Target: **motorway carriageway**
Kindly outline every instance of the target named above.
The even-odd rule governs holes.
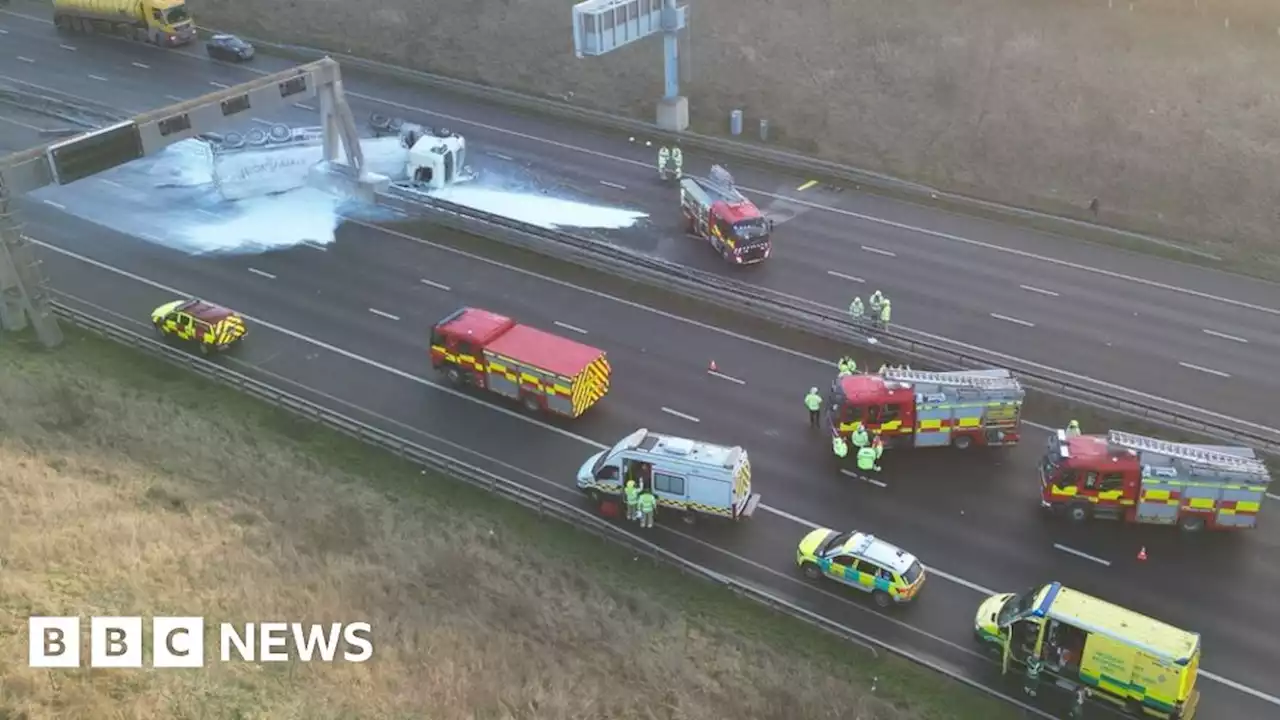
[[[464,131],[483,171],[513,164],[539,172],[553,187],[648,211],[653,222],[644,231],[616,233],[611,240],[842,309],[855,294],[865,297],[878,287],[895,300],[895,324],[1063,369],[1269,427],[1276,426],[1280,379],[1273,360],[1280,348],[1280,286],[1149,256],[1132,254],[851,191],[837,193],[806,180],[747,167],[730,168],[766,211],[778,218],[777,253],[769,263],[737,273],[725,267],[707,248],[681,235],[676,191],[656,183],[655,151],[618,136],[553,119],[537,118],[344,68],[344,85],[358,117],[376,111]],[[292,61],[261,55],[252,63],[238,66],[208,61],[199,44],[174,52],[102,38],[60,37],[45,18],[0,10],[0,26],[7,30],[0,53],[15,78],[136,110],[150,109],[292,66]],[[689,152],[687,168],[700,173],[714,160]],[[315,123],[315,116],[301,110],[282,119]]]
[[[823,614],[989,684],[992,666],[975,655],[970,642],[972,614],[983,595],[1056,579],[1203,633],[1206,649],[1205,717],[1261,717],[1279,706],[1273,629],[1280,613],[1273,601],[1280,576],[1271,561],[1278,541],[1273,525],[1231,538],[1207,537],[1186,545],[1176,535],[1102,524],[1080,531],[1044,520],[1036,504],[1036,463],[1045,435],[1029,427],[1024,444],[1004,452],[892,452],[875,484],[835,473],[824,436],[809,430],[800,400],[807,387],[831,381],[832,363],[442,247],[387,229],[348,222],[333,245],[230,258],[195,258],[100,228],[41,204],[25,203],[26,233],[43,246],[42,257],[59,296],[73,305],[146,331],[148,310],[173,296],[196,295],[239,308],[251,318],[251,337],[225,361],[290,390],[546,492],[571,499],[575,469],[586,457],[640,426],[748,447],[765,505],[744,527],[665,527],[658,538],[664,546],[722,572],[765,587]],[[463,304],[491,308],[604,348],[615,366],[613,393],[578,423],[545,422],[439,384],[427,365],[426,333],[431,323]],[[882,617],[854,595],[812,588],[794,574],[794,546],[806,530],[818,526],[863,529],[901,543],[928,563],[934,576],[916,607]],[[1204,571],[1232,579],[1230,592],[1190,578]],[[707,358],[717,358],[724,377],[706,373]],[[1144,542],[1151,559],[1142,565],[1132,558]]]

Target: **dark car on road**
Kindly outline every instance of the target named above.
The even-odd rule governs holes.
[[[206,49],[209,56],[214,59],[233,62],[247,61],[253,58],[255,53],[254,48],[250,43],[234,35],[226,34],[218,34],[213,36],[206,42]]]

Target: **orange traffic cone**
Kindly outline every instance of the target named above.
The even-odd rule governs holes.
[[[1141,562],[1146,561],[1148,556],[1144,545],[1137,554],[1137,560]]]
[[[708,372],[717,372],[718,368],[716,362],[713,360],[711,360],[708,368]]]

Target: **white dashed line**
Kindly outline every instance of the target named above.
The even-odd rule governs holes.
[[[1028,327],[1035,327],[1034,323],[1016,318],[1011,317],[995,313],[990,313],[990,316],[996,319]]]
[[[2,29],[0,29],[0,35],[4,35],[9,34],[9,31]]]
[[[323,252],[327,252],[328,248],[314,241],[308,241],[303,241],[302,245],[309,248]]]
[[[276,279],[276,275],[251,267],[249,267],[248,272],[252,273],[259,276],[269,279]]]
[[[216,214],[206,209],[198,208],[197,211],[202,214],[213,217],[216,217]]]
[[[119,188],[124,188],[125,186],[115,181],[104,178],[98,178],[99,181],[104,184]]]
[[[718,378],[732,382],[739,385],[745,385],[746,381],[741,379],[726,375],[716,371],[708,371],[708,374]]]
[[[425,285],[439,289],[445,291],[451,291],[450,287],[446,285],[426,279],[421,279],[420,282]]]
[[[1240,343],[1247,344],[1249,341],[1247,339],[1223,333],[1209,329],[1203,329],[1204,333],[1212,336],[1221,338]]]
[[[505,161],[513,161],[513,157],[500,153],[494,152],[490,152],[489,155]]]
[[[88,78],[103,82],[109,82],[108,78],[106,78],[101,76],[89,74]]]
[[[271,126],[276,123],[258,118],[251,118],[251,121],[257,123],[264,125]]]
[[[845,469],[841,469],[840,472],[844,475],[851,478],[863,481],[878,487],[887,488],[887,484],[883,482],[867,476]]]
[[[305,104],[299,103],[295,103],[293,107],[306,111],[315,111],[314,107]]]
[[[829,270],[828,269],[827,274],[840,279],[864,284],[865,280],[859,277],[849,275],[835,271]]]
[[[173,95],[165,95],[166,99],[172,100],[178,102],[184,102],[185,98],[180,97]]]
[[[60,48],[70,51],[75,51],[78,49],[74,46],[73,46],[66,44],[60,44]]]
[[[65,205],[49,200],[43,200],[44,203],[60,210],[66,210]]]
[[[1224,378],[1230,378],[1231,374],[1197,365],[1184,362],[1179,362],[1178,364],[1183,367]]]
[[[1280,501],[1280,495],[1270,494],[1272,493],[1266,493],[1266,497],[1273,500]]]
[[[138,236],[150,242],[163,245],[164,241],[152,234],[144,233]]]
[[[374,308],[369,308],[368,311],[373,314],[395,321],[401,320],[398,316],[378,310]]]
[[[589,334],[586,330],[569,324],[558,321],[555,321],[552,323],[559,327],[581,334]]]
[[[696,423],[700,422],[699,418],[665,407],[661,407],[662,411],[677,417]]]
[[[213,81],[209,81],[210,85],[218,88],[225,89],[231,86],[227,85],[219,82]]]
[[[1054,543],[1053,547],[1058,550],[1105,566],[1110,566],[1111,562],[1106,560],[1058,543]]]
[[[626,187],[620,184],[615,183],[607,181],[602,180],[598,182],[605,186],[621,190],[626,190]]]
[[[896,257],[896,253],[889,251],[864,245],[860,247],[865,251],[889,257]]]
[[[1020,288],[1026,291],[1053,297],[1058,297],[1059,293],[1027,285],[1019,285]]]
[[[150,66],[146,64],[138,62],[131,62],[132,66],[137,68],[144,69],[150,69]]]
[[[34,59],[29,58],[22,56],[18,56],[17,59],[22,62],[30,63],[34,64]]]

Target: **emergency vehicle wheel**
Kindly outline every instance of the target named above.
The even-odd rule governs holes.
[[[212,354],[213,350],[211,346],[206,343],[201,342],[199,345],[199,351],[201,355],[207,357]]]
[[[455,367],[451,367],[445,371],[445,375],[449,382],[455,385],[463,385],[463,379],[459,370]]]
[[[693,526],[697,524],[698,520],[697,513],[691,510],[687,510],[680,516],[683,523],[689,526]]]
[[[872,598],[876,606],[882,609],[889,609],[892,605],[892,599],[888,593],[878,590],[872,593]]]
[[[164,330],[163,324],[160,322],[156,322],[152,324],[154,328],[158,337],[163,340],[166,339],[166,334]]]
[[[528,412],[536,414],[542,411],[536,396],[532,394],[526,394],[522,401],[523,406]]]
[[[965,435],[959,435],[953,438],[953,447],[960,450],[964,450],[969,449],[972,445],[972,440],[971,436]]]
[[[1202,517],[1194,515],[1189,515],[1180,519],[1178,525],[1180,530],[1187,533],[1197,533],[1203,530],[1205,526],[1205,522]]]
[[[1083,503],[1075,503],[1068,506],[1066,510],[1066,517],[1071,521],[1075,523],[1081,523],[1087,521],[1090,517],[1091,513],[1088,505]]]
[[[808,580],[816,581],[821,580],[823,576],[817,565],[807,562],[802,565],[802,572]]]

